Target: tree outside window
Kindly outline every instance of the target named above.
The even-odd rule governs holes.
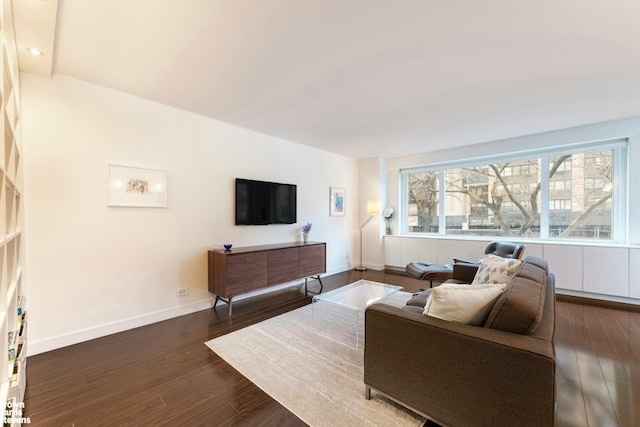
[[[437,233],[439,230],[439,216],[438,212],[439,200],[439,181],[438,172],[423,172],[425,173],[408,174],[407,179],[408,183],[407,187],[408,191],[407,222],[408,228],[410,232],[418,232]]]

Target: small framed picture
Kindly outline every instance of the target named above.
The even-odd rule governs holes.
[[[167,208],[167,172],[162,170],[158,170],[109,164],[109,195],[108,206],[121,207],[152,207]]]
[[[331,187],[330,190],[330,216],[345,216],[345,205],[346,201],[345,188]]]

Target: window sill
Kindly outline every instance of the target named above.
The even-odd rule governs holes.
[[[625,244],[606,241],[571,240],[542,239],[528,238],[519,238],[516,236],[511,237],[507,236],[503,237],[497,236],[492,237],[480,236],[448,236],[432,234],[422,234],[417,233],[413,234],[403,234],[385,235],[384,238],[410,238],[432,240],[472,241],[490,242],[496,240],[515,241],[524,243],[546,245],[571,246],[622,248],[632,248],[636,249],[640,248],[640,244]]]

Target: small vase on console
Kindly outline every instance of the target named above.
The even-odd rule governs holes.
[[[306,243],[308,242],[308,237],[312,227],[312,223],[310,222],[309,222],[303,226],[302,229],[303,238],[303,242]]]

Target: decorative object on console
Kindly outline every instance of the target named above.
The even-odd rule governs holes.
[[[227,251],[231,250],[232,246],[232,244],[224,244],[223,246],[226,251]]]
[[[386,221],[386,234],[388,235],[392,234],[392,232],[390,222],[396,210],[392,207],[388,206],[383,211],[383,215]]]
[[[344,188],[330,187],[330,216],[345,216],[345,208],[346,196]]]
[[[132,167],[110,164],[109,167],[109,197],[108,206],[121,207],[167,207],[167,172],[160,170]]]
[[[362,246],[363,234],[363,230],[366,225],[376,216],[380,209],[380,202],[377,200],[369,200],[367,203],[367,212],[370,216],[364,223],[361,227],[360,234],[360,266],[353,268],[357,271],[366,271],[368,268],[364,267]]]
[[[310,232],[312,228],[312,223],[310,222],[306,223],[308,224],[303,225],[302,230],[303,236],[303,240],[305,243],[308,242],[308,237]]]

